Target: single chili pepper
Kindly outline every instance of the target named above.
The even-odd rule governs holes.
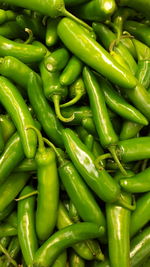
[[[41,134],[40,131],[33,127],[29,125],[27,129],[34,129],[38,137],[39,146],[35,158],[37,166],[38,191],[37,205],[36,216],[36,230],[39,240],[46,240],[50,236],[54,229],[56,223],[58,206],[59,196],[59,184],[55,157],[55,153],[52,148],[47,148],[44,146],[44,142]]]
[[[116,4],[114,0],[109,0],[111,1],[106,0],[102,1],[96,0],[92,0],[92,1],[85,3],[82,4],[76,7],[72,8],[72,11],[80,18],[85,20],[100,21],[105,21],[105,20],[110,18],[110,17],[114,12],[116,8]]]
[[[13,56],[19,59],[25,63],[30,63],[40,61],[42,60],[46,52],[44,49],[36,47],[37,46],[27,44],[19,43],[16,42],[8,39],[2,36],[0,36],[0,56],[4,57],[5,56]]]
[[[40,39],[44,40],[45,38],[45,28],[42,24],[41,19],[40,19],[37,17],[30,17],[26,15],[19,15],[16,17],[16,21],[17,23],[20,27],[20,28],[24,30],[26,28],[30,29],[35,37],[39,39]]]
[[[0,129],[1,127],[0,131],[2,132],[2,136],[4,141],[5,144],[12,135],[13,135],[16,130],[15,126],[14,125],[9,116],[10,115],[4,114],[6,115],[1,114],[0,117]]]
[[[67,102],[60,105],[61,108],[67,107],[75,104],[86,94],[85,86],[82,78],[81,77],[77,79],[76,80],[70,87],[69,90],[69,94],[71,98],[71,100]]]
[[[14,170],[14,172],[35,172],[37,170],[37,166],[35,160],[36,159],[24,159]]]
[[[66,65],[69,59],[69,54],[68,49],[60,47],[62,48],[58,48],[49,55],[44,58],[44,62],[45,66],[46,67],[48,71],[52,72],[61,71]]]
[[[123,207],[118,206],[114,203],[107,203],[106,206],[106,213],[108,232],[108,245],[110,264],[113,267],[118,267],[122,266],[126,267],[130,265],[130,259],[129,255],[130,249],[130,217],[131,211]],[[122,192],[123,198],[128,202],[126,203],[131,204],[131,200],[132,200],[131,194],[124,192]],[[122,177],[122,173],[117,172],[114,178],[119,182]],[[130,172],[127,172],[127,176],[131,176]]]
[[[13,210],[15,206],[15,201],[13,201],[1,212],[0,213],[0,221],[4,221],[11,213]]]
[[[133,1],[125,0],[117,0],[117,4],[120,6],[125,6],[130,7],[140,12],[141,13],[142,13],[147,17],[149,17],[150,8],[150,4],[148,0],[145,0],[144,2],[141,0],[131,0]]]
[[[67,251],[66,250],[64,251],[60,254],[52,265],[52,267],[66,267],[67,257]]]
[[[106,202],[113,202],[117,201],[122,207],[122,205],[130,209],[132,209],[131,205],[130,208],[127,203],[123,200],[121,195],[120,188],[116,181],[112,179],[112,178],[107,171],[101,167],[98,171],[95,165],[95,159],[93,155],[87,148],[80,140],[72,130],[67,128],[62,131],[65,147],[73,163],[79,172],[80,174],[89,186],[97,195],[101,199]]]
[[[85,261],[72,250],[70,254],[69,255],[69,266],[72,267],[85,267]]]
[[[7,21],[11,21],[15,20],[17,13],[13,12],[15,11],[9,10],[0,9],[0,24],[2,24]]]
[[[86,87],[90,102],[91,109],[93,113],[93,117],[95,124],[99,137],[101,145],[105,148],[108,148],[114,159],[118,164],[118,166],[124,174],[126,176],[126,172],[123,168],[116,155],[115,148],[118,142],[118,137],[115,132],[112,125],[108,114],[104,96],[100,86],[96,77],[92,71],[86,67],[84,67],[83,72],[83,76],[84,82]]]
[[[1,223],[0,226],[0,238],[5,237],[12,236],[16,236],[18,232],[16,228],[10,225],[5,223]]]
[[[35,196],[33,196],[18,202],[18,236],[21,249],[22,253],[26,263],[28,266],[32,266],[33,260],[34,255],[37,250],[38,246],[38,244],[35,231],[34,218],[34,212],[35,200]],[[21,196],[22,196],[33,191],[33,188],[30,186],[25,186],[20,195]]]
[[[147,259],[150,253],[149,251],[150,241],[150,227],[148,226],[140,233],[134,237],[131,241],[131,249],[130,253],[131,263],[130,261],[131,266],[146,266],[142,264],[145,260],[146,257]]]
[[[46,31],[45,42],[48,47],[51,46],[55,45],[58,41],[57,26],[60,20],[59,18],[55,19],[48,18],[46,27]]]
[[[126,140],[132,138],[137,137],[137,135],[143,127],[143,125],[133,122],[134,121],[125,120],[122,125],[121,131],[120,134],[120,140]]]
[[[43,266],[47,267],[51,265],[60,253],[65,249],[80,241],[87,240],[85,239],[92,238],[96,238],[99,237],[100,239],[104,232],[104,228],[103,227],[93,223],[83,222],[85,223],[80,223],[71,225],[66,227],[63,229],[58,231],[51,236],[37,251],[34,258],[33,262],[33,266],[37,266],[41,267]]]
[[[136,208],[134,212],[132,213],[131,217],[130,232],[130,236],[132,237],[137,233],[149,222],[150,218],[149,212],[150,206],[150,194],[149,192],[142,195],[142,196],[137,199],[136,204]]]
[[[5,24],[0,25],[0,35],[6,38],[11,39],[19,38],[19,37],[24,39],[26,36],[25,32],[23,31],[17,23],[16,21],[9,21],[7,22],[3,23]]]
[[[33,0],[32,2],[28,2],[24,1],[20,2],[19,0],[5,0],[5,3],[8,4],[16,5],[17,6],[31,10],[32,10],[36,11],[45,15],[47,15],[53,18],[56,18],[60,16],[66,16],[74,20],[78,23],[82,25],[90,30],[91,30],[91,27],[83,21],[76,17],[65,9],[65,5],[63,0],[52,0],[51,3],[47,2],[44,3],[39,0]],[[2,1],[2,0],[0,1],[1,3]]]
[[[15,198],[25,185],[29,178],[30,178],[30,174],[26,173],[12,173],[2,185],[1,184],[0,191],[0,211],[3,211]]]
[[[146,89],[148,89],[150,85],[150,61],[149,59],[147,60],[139,60],[138,63],[138,69],[136,75],[136,76],[139,81],[145,88]]]
[[[102,78],[103,77],[97,76],[99,83],[99,85],[102,90],[104,94],[106,103],[109,107],[109,108],[122,117],[126,119],[128,119],[134,122],[145,125],[148,125],[148,123],[147,119],[143,116],[144,115],[131,105],[122,97],[114,90],[111,84],[107,81]]]
[[[128,192],[135,193],[139,193],[146,192],[150,191],[150,168],[148,168],[143,171],[135,175],[134,175],[130,178],[125,178],[121,179],[120,184],[123,189]]]
[[[137,65],[132,55],[126,47],[120,42],[117,45],[116,42],[116,36],[106,25],[99,23],[94,22],[93,24],[92,22],[92,26],[98,37],[98,38],[103,45],[107,50],[113,50],[124,59],[125,62],[128,66],[132,74],[135,74],[137,70]],[[135,49],[132,43],[132,47],[134,48],[135,51]]]
[[[75,22],[67,18],[63,18],[59,23],[57,28],[58,34],[60,38],[67,48],[75,55],[85,63],[94,69],[101,74],[108,78],[112,82],[125,88],[133,89],[137,84],[137,80],[132,75],[118,64],[100,44],[93,39]]]
[[[21,141],[19,136],[16,132],[8,141],[3,152],[0,157],[0,183],[3,183],[8,176],[10,175],[13,170],[24,158],[25,157]]]
[[[17,236],[14,236],[11,241],[8,247],[8,250],[7,250],[9,254],[12,259],[16,259],[16,258],[18,255],[20,251],[20,246],[19,241]],[[3,267],[10,267],[12,266],[10,262],[9,263],[9,259],[6,259],[6,260],[3,265]]]
[[[66,86],[70,85],[74,82],[75,82],[78,77],[81,73],[83,67],[83,63],[77,58],[78,57],[72,56],[68,62],[66,66],[62,72],[59,79],[61,84]]]
[[[150,31],[149,26],[146,25],[142,23],[135,21],[129,20],[124,23],[124,29],[134,36],[139,40],[146,44],[146,45],[150,46]]]
[[[41,85],[38,80],[37,76],[33,73],[31,73],[28,85],[28,94],[29,100],[38,119],[42,126],[42,127],[47,135],[50,139],[51,140],[60,147],[63,147],[63,143],[61,131],[63,127],[59,121],[57,119],[52,109],[46,99],[42,91]]]
[[[36,148],[36,136],[32,129],[30,129],[27,133],[25,130],[26,126],[30,124],[34,126],[34,122],[28,109],[23,98],[22,97],[15,86],[6,78],[1,76],[0,79],[0,100],[2,104],[10,115],[20,135],[21,140],[25,154],[27,158],[31,158],[34,157]]]
[[[97,260],[101,260],[103,256],[103,255],[99,246],[96,241],[97,240],[86,240],[72,245],[72,247],[77,254],[81,257],[86,260],[91,260],[95,258],[97,258]],[[69,225],[73,224],[73,222],[70,218],[66,208],[65,207],[61,201],[60,201],[58,210],[57,227],[59,230]]]
[[[72,6],[84,3],[89,1],[91,0],[66,0],[64,1],[67,7],[68,6]]]
[[[117,149],[117,153],[122,162],[127,162],[139,160],[150,158],[150,149],[149,147],[150,137],[137,137],[139,138],[134,138],[126,140],[120,141],[118,142]]]

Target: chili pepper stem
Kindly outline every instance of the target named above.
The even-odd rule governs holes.
[[[33,42],[33,38],[34,39],[32,30],[28,28],[25,28],[25,32],[29,33],[28,34],[28,39],[23,43],[28,44],[29,44]]]
[[[0,248],[1,252],[3,252],[8,259],[11,264],[16,267],[17,267],[17,264],[15,260],[11,258],[11,257],[6,249],[0,244]]]
[[[46,150],[45,149],[43,138],[41,133],[36,127],[29,125],[25,128],[27,129],[25,130],[32,129],[36,132],[38,139],[39,144],[38,149],[40,153],[42,153]]]
[[[69,118],[64,118],[60,112],[60,104],[59,106],[60,102],[60,95],[53,95],[52,99],[53,97],[53,100],[56,114],[58,118],[59,119],[64,122],[69,122],[73,120],[74,119],[74,115],[73,115]]]
[[[79,101],[83,94],[81,93],[78,94],[72,99],[66,103],[60,105],[60,108],[64,108],[75,104],[75,103]]]
[[[51,143],[48,139],[44,138],[43,137],[44,142],[49,146],[52,148],[53,148],[54,152],[55,152],[59,162],[63,164],[64,162],[64,160],[61,155],[56,148],[53,143]]]
[[[34,191],[19,198],[15,199],[15,201],[20,201],[30,197],[39,193],[37,192],[39,191],[35,190]]]
[[[112,158],[112,157],[111,153],[108,153],[101,155],[96,158],[95,163],[96,168],[99,169],[99,167],[101,167],[100,161],[101,161],[108,158]]]
[[[65,9],[64,11],[63,9],[63,15],[75,21],[90,31],[93,31],[93,28],[91,27],[86,23],[75,16]]]
[[[123,175],[127,176],[127,173],[125,169],[124,169],[117,156],[115,146],[111,146],[108,148],[112,155],[112,156],[117,164],[119,168]]]
[[[124,201],[123,197],[122,196],[121,194],[120,197],[118,201],[117,200],[117,204],[119,204],[119,205],[132,211],[134,211],[136,208],[136,204],[134,196],[133,199],[133,205],[131,205]]]

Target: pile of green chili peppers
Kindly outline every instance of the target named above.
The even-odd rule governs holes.
[[[142,267],[150,267],[150,128],[149,124],[150,116],[150,0],[77,0],[0,0],[0,267]]]

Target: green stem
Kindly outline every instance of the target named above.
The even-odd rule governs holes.
[[[110,152],[111,153],[113,158],[116,163],[117,163],[118,167],[119,168],[123,175],[127,176],[127,172],[126,171],[120,162],[117,156],[115,146],[111,146],[108,148]]]
[[[13,259],[11,257],[7,250],[0,244],[0,249],[3,254],[7,257],[9,261],[13,266],[17,267],[17,262]]]
[[[93,28],[91,27],[86,23],[80,19],[75,16],[65,9],[64,11],[63,9],[63,15],[67,17],[72,19],[81,25],[86,28],[90,31],[93,31]]]
[[[57,149],[52,142],[51,143],[48,139],[44,138],[43,137],[43,141],[49,146],[53,149],[56,154],[57,157],[60,163],[64,163],[64,160],[61,154],[62,153],[59,153]]]
[[[33,42],[33,38],[34,39],[32,30],[28,28],[25,28],[25,32],[27,32],[29,36],[28,35],[28,39],[23,43],[28,44],[29,44]]]
[[[32,129],[36,132],[38,139],[39,144],[38,149],[40,153],[42,153],[46,150],[45,149],[43,138],[41,132],[35,127],[31,125],[29,125],[25,128],[27,129],[25,130]]]
[[[126,202],[123,198],[121,194],[120,197],[118,201],[117,200],[117,204],[119,204],[119,205],[132,211],[134,211],[136,208],[136,204],[134,196],[133,197],[133,204],[131,205]]]
[[[53,99],[55,110],[55,112],[58,118],[59,119],[64,122],[69,122],[73,120],[74,118],[74,114],[69,118],[67,118],[63,117],[60,111],[60,100],[61,96],[59,95],[53,95]]]
[[[73,105],[80,100],[80,98],[84,95],[82,93],[78,93],[75,97],[66,103],[60,105],[60,108],[63,108]]]
[[[18,201],[23,200],[39,193],[37,192],[39,191],[35,190],[34,191],[30,193],[20,197],[20,198],[15,199],[15,201]]]

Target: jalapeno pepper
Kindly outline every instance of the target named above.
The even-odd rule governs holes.
[[[143,125],[133,122],[134,121],[125,120],[122,125],[121,131],[120,134],[120,140],[126,140],[132,138],[134,138],[139,137],[137,135],[143,127]]]
[[[25,31],[23,31],[24,29],[22,30],[19,25],[18,25],[16,21],[9,21],[7,22],[3,23],[5,24],[0,25],[0,35],[6,38],[11,39],[19,38],[19,37],[24,39],[26,36],[26,35]]]
[[[48,18],[46,28],[46,33],[45,40],[46,44],[48,47],[51,46],[55,45],[57,42],[59,38],[58,37],[57,30],[57,26],[60,20],[59,18],[57,19]]]

